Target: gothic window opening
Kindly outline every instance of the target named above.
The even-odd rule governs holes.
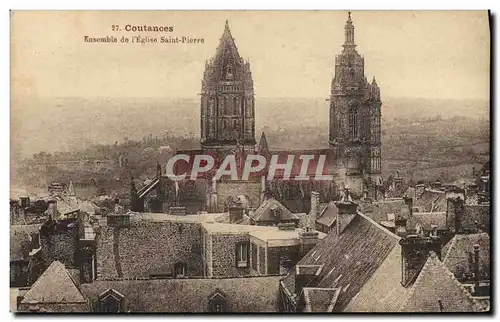
[[[236,97],[233,97],[233,105],[234,113],[232,114],[238,115],[240,114],[239,111],[238,101]]]
[[[357,115],[356,111],[354,107],[351,107],[349,111],[348,119],[349,129],[349,138],[353,139],[356,138],[357,138],[358,134],[357,124],[358,120],[357,119]]]
[[[226,79],[228,80],[232,80],[233,78],[233,72],[231,67],[229,66],[227,66],[226,69]]]
[[[236,244],[235,256],[236,254],[236,267],[239,268],[244,268],[248,267],[249,257],[249,243],[247,242],[240,242]]]
[[[219,289],[217,288],[213,294],[209,297],[208,310],[210,312],[216,313],[229,312],[229,308],[226,295]]]
[[[186,264],[179,262],[175,264],[174,265],[174,276],[177,277],[182,277],[186,276]]]

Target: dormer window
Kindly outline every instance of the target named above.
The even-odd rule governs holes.
[[[118,313],[124,311],[123,302],[125,297],[119,292],[113,289],[109,289],[99,295],[98,298],[100,306],[100,311],[106,313]]]
[[[225,312],[229,312],[229,309],[226,296],[220,289],[216,289],[214,293],[209,297],[208,310],[209,312],[218,313]]]
[[[178,263],[174,264],[174,276],[177,277],[185,277],[186,275],[186,264],[182,263]]]
[[[235,252],[236,258],[236,267],[240,268],[244,268],[248,267],[249,257],[249,243],[247,242],[241,242],[236,244],[236,248]]]

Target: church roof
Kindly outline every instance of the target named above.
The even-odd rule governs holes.
[[[265,133],[263,132],[262,132],[258,146],[257,151],[260,155],[264,155],[267,153],[269,153],[269,148]]]
[[[79,290],[71,276],[62,263],[58,261],[54,261],[32,286],[28,292],[24,296],[22,303],[28,304],[33,302],[44,303],[86,303],[86,300]]]

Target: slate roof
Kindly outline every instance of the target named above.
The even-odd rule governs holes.
[[[387,214],[390,213],[394,214],[395,216],[399,215],[403,215],[402,212],[402,207],[407,207],[403,199],[397,199],[387,200],[379,202],[374,202],[370,204],[365,203],[361,205],[361,210],[364,214],[378,223],[382,222],[387,220]],[[407,210],[405,218],[409,213],[409,209]]]
[[[404,311],[409,312],[476,312],[481,310],[481,306],[460,283],[455,277],[437,257],[433,252],[431,254],[412,287],[412,292],[408,297],[404,306]]]
[[[441,191],[426,189],[421,195],[420,197],[413,201],[413,206],[419,208],[419,212],[442,212],[447,210],[447,203],[444,191]]]
[[[10,225],[10,261],[16,261],[23,260],[27,259],[28,255],[31,250],[31,244],[30,235],[33,234],[39,233],[41,224],[34,224],[30,225]]]
[[[480,246],[479,253],[479,258],[481,279],[490,279],[489,273],[490,271],[490,238],[488,234],[484,233],[477,234],[457,234],[444,246],[442,251],[444,264],[460,281],[461,277],[461,272],[466,272],[470,271],[469,258],[473,258],[474,253],[473,248],[474,244],[478,244]]]
[[[278,210],[279,216],[279,221],[294,220],[299,220],[299,218],[288,210],[288,209],[275,199],[273,198],[269,198],[264,200],[260,206],[254,211],[252,215],[252,219],[258,222],[262,222],[263,221],[267,222],[272,221],[277,221],[273,213],[273,209]]]
[[[342,311],[383,262],[394,247],[398,245],[399,237],[386,230],[362,214],[357,214],[340,236],[333,230],[299,261],[297,265],[308,265],[323,264],[320,281],[314,287],[323,288],[331,288],[342,287],[342,291],[337,300],[335,311]],[[293,268],[283,281],[287,289],[293,294],[295,289],[295,272]]]
[[[409,287],[402,287],[401,282],[401,247],[399,243],[400,238],[388,231],[366,216],[358,213],[339,237],[334,229],[299,261],[297,265],[323,265],[318,283],[314,285],[315,288],[340,289],[333,311],[358,312],[390,312],[413,311],[439,312],[439,306],[436,310],[436,304],[441,297],[447,297],[443,302],[443,311],[475,311],[479,310],[477,303],[463,287],[448,269],[437,258],[438,264],[433,257],[427,261],[416,282]],[[293,294],[295,290],[295,268],[284,278],[283,283],[287,290]],[[317,309],[324,308],[324,301],[320,301]],[[418,304],[418,309],[414,306]]]
[[[338,213],[338,209],[334,202],[329,202],[323,209],[320,213],[320,217],[315,220],[319,223],[329,227],[333,224],[336,219]]]
[[[413,213],[413,217],[408,221],[407,226],[412,229],[414,229],[417,223],[426,231],[432,231],[432,225],[437,225],[438,230],[447,230],[446,219],[446,212],[432,212],[430,213]]]
[[[90,284],[82,284],[82,291],[91,301],[95,303],[99,294],[111,288],[123,294],[128,303],[127,310],[134,312],[185,312],[194,313],[207,311],[209,297],[218,289],[224,293],[232,312],[278,312],[279,284],[280,275],[270,277],[226,278],[195,278],[148,280],[117,280],[113,281],[97,280]]]
[[[491,209],[489,204],[480,204],[476,205],[464,205],[464,214],[461,219],[461,224],[463,229],[467,231],[475,232],[479,231],[489,233],[490,231],[490,225]]]
[[[54,261],[40,277],[36,281],[25,295],[21,303],[24,304],[28,304],[33,302],[54,304],[75,303],[86,303],[86,299],[79,290],[70,274],[62,263],[58,261]]]
[[[339,295],[342,290],[341,288],[328,289],[324,288],[304,288],[304,293],[303,293],[306,306],[305,312],[332,312],[337,300]]]

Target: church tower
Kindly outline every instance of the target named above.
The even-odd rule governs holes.
[[[249,149],[253,149],[255,145],[255,107],[253,82],[249,64],[240,57],[229,27],[228,21],[226,20],[224,31],[214,57],[207,62],[202,83],[201,100],[201,139],[200,143],[204,151],[218,155],[242,146]]]
[[[345,26],[345,39],[342,52],[335,59],[335,74],[331,86],[329,136],[329,144],[346,170],[346,183],[353,192],[374,194],[373,187],[380,180],[381,168],[381,109],[380,90],[374,78],[370,84],[364,74],[364,58],[357,52],[354,35],[354,26],[350,11]]]

